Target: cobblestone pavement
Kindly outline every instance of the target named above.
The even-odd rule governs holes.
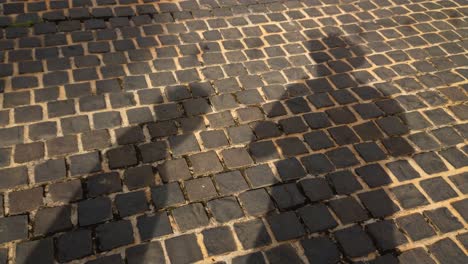
[[[234,263],[467,263],[468,233],[468,145],[468,81],[468,3],[462,0],[425,1],[391,0],[310,0],[304,1],[198,0],[146,3],[140,0],[86,0],[23,2],[1,0],[0,25],[0,264],[9,263]]]

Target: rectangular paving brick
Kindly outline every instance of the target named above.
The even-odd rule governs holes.
[[[21,239],[25,239],[28,237],[27,222],[28,224],[27,216],[23,215],[19,215],[17,216],[5,217],[0,219],[1,235],[0,243],[3,243]]]
[[[0,170],[0,176],[2,180],[0,184],[0,189],[4,189],[11,188],[21,185],[27,184],[29,182],[28,177],[28,172],[26,167],[22,166],[18,167],[14,167]]]
[[[158,213],[151,216],[145,215],[137,218],[137,225],[141,239],[143,240],[147,240],[165,235],[172,233],[172,229],[170,224],[169,219],[166,213]]]
[[[107,250],[121,246],[130,244],[134,241],[132,228],[131,223],[127,220],[119,220],[121,221],[110,222],[105,224],[99,225],[96,229],[96,234],[99,241],[99,250],[103,251]]]
[[[33,227],[35,236],[42,235],[52,234],[58,232],[70,229],[73,225],[71,221],[71,205],[62,205],[64,206],[50,207],[43,207],[38,210],[36,216],[35,222]]]

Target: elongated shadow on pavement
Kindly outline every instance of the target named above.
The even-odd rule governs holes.
[[[239,135],[234,148],[215,152],[211,150],[202,153],[192,131],[206,130],[207,139],[215,140],[220,134],[210,134],[201,116],[205,116],[211,123],[232,124],[227,115],[212,112],[213,103],[203,98],[184,98],[182,103],[172,104],[161,111],[172,112],[182,127],[177,128],[172,120],[149,124],[143,123],[121,131],[116,140],[119,145],[107,150],[98,157],[86,154],[68,157],[72,170],[74,160],[89,166],[76,169],[77,175],[92,174],[81,182],[73,179],[73,171],[69,171],[69,184],[76,182],[75,193],[60,193],[65,205],[39,209],[31,233],[36,240],[18,243],[16,263],[52,263],[54,258],[61,262],[95,255],[135,243],[135,234],[141,243],[173,233],[172,227],[166,211],[170,212],[181,235],[164,242],[166,248],[175,249],[182,244],[184,249],[168,256],[173,263],[189,263],[202,257],[201,251],[193,246],[197,238],[189,230],[208,225],[210,216],[220,223],[248,215],[265,217],[234,224],[234,229],[243,249],[259,248],[257,252],[234,258],[233,263],[265,263],[264,256],[271,263],[303,263],[296,245],[286,243],[270,248],[273,241],[291,241],[318,232],[321,236],[300,240],[305,256],[310,262],[333,263],[348,261],[378,252],[382,259],[394,259],[397,247],[409,241],[392,220],[382,220],[406,208],[401,208],[391,199],[386,186],[393,182],[387,171],[391,171],[401,181],[421,177],[406,159],[416,152],[404,137],[412,129],[419,129],[429,125],[419,113],[407,111],[424,107],[424,103],[391,96],[399,90],[388,83],[373,85],[375,77],[358,69],[369,64],[365,51],[344,36],[331,35],[321,39],[311,39],[305,44],[315,64],[306,66],[315,78],[263,87],[262,92],[271,102],[264,105],[260,94],[246,90],[246,99],[251,105],[238,113],[236,123],[244,118],[246,124],[233,128],[232,135]],[[128,263],[163,263],[165,259],[160,242],[150,242],[125,249]],[[436,156],[429,157],[413,156],[417,163],[430,161],[434,170],[446,165]],[[156,137],[149,143],[144,143],[143,125],[163,138],[169,136],[167,143]],[[88,263],[124,263],[119,255],[104,256]],[[77,221],[74,226],[70,219],[73,209],[67,202],[77,201]],[[223,228],[215,231],[201,231],[206,238],[218,235],[227,234]],[[38,218],[45,214],[49,225],[39,227]],[[392,192],[397,197],[413,190],[401,188]],[[129,191],[116,195],[114,201],[106,195],[122,191],[125,187]],[[141,213],[133,223],[125,217]],[[67,232],[52,238],[46,236],[63,231]],[[187,127],[186,133],[179,135],[184,123]],[[110,171],[124,168],[123,174]],[[139,233],[132,232],[135,222]],[[354,224],[345,228],[338,227],[339,223],[343,225]],[[145,214],[151,208],[157,213]],[[215,242],[205,241],[209,248]],[[267,166],[265,162],[273,162],[273,167]],[[151,191],[143,189],[152,185]]]
[[[241,194],[239,199],[247,215],[260,216],[270,212],[266,218],[276,240],[281,241],[298,238],[306,234],[305,228],[300,225],[291,210],[296,210],[310,232],[323,232],[336,227],[337,223],[331,216],[324,202],[336,194],[350,194],[362,188],[351,171],[332,172],[337,168],[345,168],[360,164],[348,147],[342,147],[323,154],[322,150],[336,145],[326,134],[331,134],[337,145],[346,145],[358,142],[359,138],[347,124],[355,121],[355,117],[346,106],[336,108],[334,101],[345,104],[360,102],[349,89],[334,89],[326,77],[331,75],[330,68],[341,74],[335,78],[337,87],[351,81],[349,72],[352,68],[342,61],[352,60],[353,67],[357,68],[366,62],[364,55],[343,37],[333,35],[319,41],[311,40],[307,47],[311,53],[310,57],[318,63],[309,67],[317,78],[296,83],[266,87],[264,92],[276,100],[263,110],[268,119],[249,124],[253,133],[238,142],[246,148],[235,148],[234,157],[223,156],[225,166],[241,166],[249,164],[250,154],[257,164],[284,158],[274,164],[279,175],[274,175],[268,166],[260,165],[244,170],[244,175],[234,173],[224,173],[216,155],[211,155],[212,160],[204,163],[197,160],[197,154],[186,158],[195,172],[206,173],[217,172],[216,178],[230,180],[217,186],[224,192],[237,192],[247,186],[246,177],[252,186],[257,189]],[[119,174],[111,172],[94,174],[85,179],[74,194],[63,193],[64,202],[85,199],[77,203],[77,228],[57,237],[55,243],[61,253],[56,256],[59,261],[68,261],[128,244],[134,243],[129,221],[122,218],[149,210],[148,193],[137,189],[155,185],[155,168],[149,165],[128,168],[123,174],[123,180],[131,192],[116,195],[113,207],[112,200],[105,194],[122,191],[122,183]],[[96,159],[86,154],[68,158],[73,162],[88,160],[89,167],[76,169],[72,173],[98,172],[103,170],[100,160],[110,158],[109,169],[136,165],[135,153],[143,163],[169,158],[166,146],[155,141],[144,147],[135,148],[132,144],[137,144],[145,139],[141,129],[133,127],[119,131],[116,142],[124,146],[109,150],[103,157]],[[151,190],[152,207],[158,210],[183,204],[185,199],[181,189],[178,181],[191,179],[186,160],[182,156],[157,166],[162,182]],[[234,225],[243,247],[248,249],[266,246],[273,241],[261,220],[253,220]],[[156,214],[138,216],[137,223],[140,241],[146,241],[173,232],[164,209]],[[59,207],[40,209],[36,215],[49,214],[50,227],[33,226],[34,235],[45,235],[67,230],[72,227],[70,220],[71,210],[69,204]],[[43,255],[54,242],[50,238],[18,244],[17,250],[29,255],[17,255],[16,263],[50,263],[54,257]],[[156,242],[137,246],[125,251],[132,257],[132,263],[158,263],[164,261],[160,244]],[[206,214],[198,202],[196,207],[183,206],[188,216],[176,216],[176,222],[183,231],[208,223]],[[350,210],[347,206],[356,206],[351,211],[343,214],[343,222],[364,221],[370,218],[369,214],[350,196],[329,202],[336,208]],[[170,147],[174,154],[182,155],[199,150],[192,133],[169,136]],[[286,260],[296,263],[302,262],[291,246],[286,244],[265,252],[272,263],[282,263]],[[223,204],[236,205],[235,198],[226,197],[208,202],[216,218],[222,221],[243,215],[233,209],[223,212],[216,207]],[[385,112],[370,103],[360,105],[368,120],[403,111],[395,100],[387,99],[386,103],[392,112]],[[184,106],[196,109],[196,113],[211,113],[211,106],[203,99],[186,100]],[[357,225],[347,229],[355,235],[344,239],[361,239],[370,246],[362,255],[373,251],[367,237]],[[177,129],[170,120],[151,126],[163,136],[165,132],[176,133]],[[383,152],[376,143],[367,143],[363,149],[372,151],[367,161],[376,161]],[[250,255],[236,258],[235,263],[256,263],[264,258],[256,252]],[[407,126],[396,117],[391,117],[394,123],[387,129],[397,129],[398,134],[406,134]],[[367,184],[389,183],[389,179],[378,179],[381,175],[364,175]],[[194,129],[204,129],[203,120],[196,116],[186,119]],[[396,211],[396,205],[390,203],[378,205],[380,211],[387,215]],[[383,97],[377,89],[369,87],[361,91],[376,100]],[[119,263],[120,257],[111,255],[91,263]],[[371,128],[363,124],[362,134],[373,140],[384,134],[371,134]],[[317,239],[303,241],[304,247],[312,247],[311,252],[322,255],[314,249]],[[245,110],[246,118],[255,117],[259,108],[252,107]],[[339,60],[332,61],[323,50],[334,49]],[[175,258],[182,261],[195,252],[182,251]],[[202,177],[195,179],[209,182],[199,182],[200,186],[210,187],[211,178]],[[273,140],[284,133],[294,135],[275,141],[281,150],[280,154]],[[334,181],[341,189],[331,190],[326,180]],[[334,254],[328,255],[329,261],[340,256],[337,249]],[[94,233],[97,241],[95,250],[90,242]],[[323,237],[320,245],[329,243],[330,248],[335,245]],[[326,223],[316,224],[318,218],[328,219]],[[188,195],[205,197],[204,193],[191,193]],[[277,123],[273,121],[277,116],[285,117]],[[376,195],[385,195],[381,190],[375,190]],[[236,161],[240,154],[247,160]],[[387,242],[392,244],[393,237],[386,237]],[[173,214],[184,213],[179,208]],[[241,162],[240,165],[232,165],[231,162]],[[307,256],[320,259],[324,256]],[[305,140],[300,139],[297,135],[303,135]],[[100,163],[93,167],[92,161]],[[322,200],[322,204],[311,204]],[[330,173],[327,177],[318,176]],[[332,123],[339,124],[331,128]],[[405,155],[413,154],[409,150]],[[373,217],[385,216],[380,214]]]

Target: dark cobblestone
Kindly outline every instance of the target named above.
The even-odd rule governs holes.
[[[59,232],[69,229],[73,226],[71,220],[71,208],[68,204],[63,206],[53,207],[46,207],[39,209],[36,215],[36,220],[34,226],[34,236],[43,235]]]
[[[202,174],[215,173],[222,171],[222,166],[215,152],[204,152],[206,153],[202,153],[191,155],[189,159],[192,165],[194,174],[198,175]]]
[[[115,199],[115,203],[119,212],[119,215],[123,217],[146,211],[148,207],[145,193],[141,191],[129,193],[117,195]]]
[[[77,230],[61,235],[57,240],[57,245],[58,257],[59,261],[69,261],[74,259],[78,259],[88,255],[91,255],[93,251],[92,246],[92,235],[91,231],[87,230]]]
[[[281,179],[285,180],[301,178],[305,176],[306,172],[299,161],[295,158],[290,158],[288,159],[279,161],[275,163],[275,165]]]
[[[343,248],[344,253],[348,256],[352,257],[356,257],[363,256],[375,251],[375,248],[370,237],[358,226],[352,226],[335,232],[335,236],[340,244]]]
[[[363,221],[368,219],[368,215],[366,211],[362,207],[354,198],[350,197],[345,197],[347,198],[342,198],[330,201],[330,205],[331,207],[337,215],[340,220],[344,223],[349,223],[359,221]]]
[[[172,233],[172,229],[169,220],[168,216],[164,213],[159,213],[150,216],[144,215],[137,218],[137,225],[141,239],[144,240],[148,240],[153,238],[158,237]]]
[[[367,229],[370,234],[375,240],[376,244],[380,251],[385,251],[406,243],[407,241],[406,237],[400,232],[393,221],[389,220],[385,220],[383,221],[374,223],[367,225]],[[393,237],[389,239],[389,234],[392,234]]]
[[[220,227],[218,228],[208,229],[203,231],[203,235],[204,243],[209,255],[217,255],[233,251],[237,249],[234,239],[229,227]],[[220,244],[219,237],[224,237]]]
[[[8,168],[0,170],[0,174],[2,175],[2,180],[0,185],[0,189],[5,189],[17,187],[17,186],[26,184],[29,182],[28,177],[28,173],[27,168],[23,166],[19,166],[19,167]]]
[[[130,221],[126,220],[121,220],[119,221],[106,223],[101,225],[96,228],[96,235],[99,242],[99,247],[97,248],[101,251],[104,251],[124,245],[130,244],[134,242],[132,227]]]
[[[421,186],[424,190],[431,198],[432,200],[436,201],[440,201],[448,199],[456,196],[456,194],[454,190],[450,186],[443,178],[438,177],[431,179],[425,180],[421,182]]]
[[[318,237],[316,238],[306,239],[301,241],[301,244],[304,249],[304,252],[309,261],[317,261],[320,263],[324,263],[335,262],[339,261],[340,257],[340,253],[337,247],[329,238],[323,237]]]
[[[154,204],[156,208],[163,208],[180,204],[184,203],[185,199],[178,182],[172,183],[156,187],[152,189],[152,199]]]
[[[24,128],[20,126],[16,126],[18,127],[4,128],[0,129],[0,135],[2,139],[2,141],[0,141],[0,146],[4,147],[5,146],[9,146],[20,143],[23,143],[24,129]]]
[[[467,204],[467,200],[465,199],[463,200],[462,200],[452,203],[452,205],[460,214],[465,221],[468,217],[464,209],[466,208]]]
[[[97,258],[93,260],[86,262],[88,264],[107,264],[114,263],[123,264],[124,262],[121,257],[120,254],[115,254],[113,255],[105,256]]]
[[[109,173],[104,173],[91,176],[86,179],[86,183],[87,191],[89,197],[95,197],[101,195],[120,191],[122,187],[121,186],[121,180],[118,173],[113,172]]]
[[[24,163],[30,161],[38,160],[43,158],[45,153],[44,143],[40,142],[33,142],[35,143],[21,144],[16,145],[15,149],[14,160],[17,163]]]
[[[238,238],[244,248],[253,248],[262,246],[267,245],[271,243],[271,239],[267,232],[266,228],[261,220],[251,220],[251,221],[240,223],[235,225],[234,227]]]
[[[28,241],[19,243],[16,247],[16,252],[19,252],[15,260],[19,263],[27,263],[29,257],[36,259],[40,259],[41,261],[50,262],[54,261],[54,249],[53,240],[50,238],[45,238],[45,239],[33,241]]]
[[[407,216],[401,217],[396,220],[397,224],[408,234],[411,239],[415,241],[435,235],[434,229],[429,225],[421,214],[412,214]]]
[[[275,214],[268,216],[267,220],[269,223],[273,233],[276,239],[280,241],[288,240],[300,237],[306,233],[300,222],[298,218],[294,212],[285,212],[287,213]],[[282,228],[287,225],[290,228]]]
[[[109,150],[107,153],[107,157],[109,160],[109,167],[112,168],[119,168],[134,165],[136,165],[138,162],[136,155],[136,151],[134,147],[132,146],[124,146],[115,149]]]
[[[246,211],[250,215],[261,215],[273,210],[274,208],[273,203],[270,197],[264,189],[256,189],[258,190],[253,190],[240,194],[239,198]]]
[[[185,231],[191,229],[206,225],[209,220],[203,207],[200,203],[195,203],[178,208],[172,211],[172,213],[180,229]]]
[[[405,263],[418,262],[435,263],[433,259],[429,256],[427,252],[423,251],[425,250],[421,248],[417,248],[415,249],[406,251],[401,254],[398,259],[400,262]]]
[[[81,226],[85,226],[87,225],[94,224],[108,220],[112,218],[112,214],[111,203],[110,199],[103,197],[100,197],[92,199],[83,201],[78,204],[78,219]]]
[[[370,164],[372,165],[368,165],[355,169],[356,173],[365,181],[365,183],[371,187],[374,187],[386,185],[390,184],[392,182],[389,176],[381,166],[377,164]]]
[[[78,180],[74,180],[66,182],[51,184],[49,187],[49,193],[52,200],[58,202],[70,202],[78,200],[82,198],[83,196],[83,192],[81,184],[82,183]]]
[[[15,214],[27,212],[36,209],[43,204],[43,190],[40,186],[36,188],[28,189],[27,190],[15,191],[8,195],[10,205],[9,210],[10,214]]]
[[[327,176],[327,180],[329,180],[334,188],[335,192],[338,194],[349,194],[361,189],[363,189],[362,188],[361,184],[357,181],[356,176],[354,176],[352,172],[346,170],[344,171],[340,171],[328,174]]]
[[[144,263],[148,262],[161,263],[165,263],[164,255],[163,250],[159,242],[151,242],[151,243],[139,245],[126,249],[126,258],[128,263]]]
[[[74,153],[78,151],[77,138],[76,136],[66,136],[62,137],[58,137],[47,141],[46,144],[49,156],[60,156],[71,153]]]
[[[2,228],[2,235],[0,241],[3,243],[15,240],[23,239],[27,238],[28,234],[27,225],[27,215],[19,215],[17,216],[5,217],[0,219],[0,225]]]
[[[87,174],[99,171],[101,170],[101,163],[100,156],[98,152],[91,152],[91,153],[72,156],[70,158],[70,172],[72,176],[74,176],[82,174]]]
[[[153,169],[152,167],[148,165],[143,165],[145,166],[130,168],[125,171],[123,180],[125,185],[131,190],[136,189],[143,187],[150,186],[154,185],[153,173]]]
[[[165,242],[169,259],[174,263],[188,263],[197,261],[203,259],[202,253],[197,243],[195,235],[184,235],[176,237],[170,239]]]
[[[463,226],[454,215],[452,215],[448,209],[441,207],[443,208],[438,208],[430,211],[426,211],[423,213],[425,217],[427,217],[429,220],[440,232],[445,233],[457,230],[463,227]]]
[[[107,130],[93,130],[95,131],[91,131],[83,133],[81,138],[83,147],[86,150],[98,149],[103,148],[110,146],[110,136]]]
[[[398,207],[389,197],[384,190],[380,189],[381,190],[372,191],[364,193],[359,194],[359,198],[363,204],[372,215],[373,216],[378,218],[386,216],[391,215],[399,211]]]
[[[266,262],[261,252],[255,252],[246,255],[240,256],[233,258],[233,263],[238,264],[243,264],[251,262],[258,263],[262,263],[260,264],[266,263]]]
[[[332,197],[333,195],[331,188],[328,185],[325,179],[321,178],[315,178],[311,179],[305,179],[299,182],[306,196],[313,202],[318,201],[324,200]]]
[[[303,204],[307,200],[304,196],[300,191],[296,184],[292,183],[287,184],[277,185],[270,188],[270,194],[280,210],[286,210],[297,207]]]
[[[428,203],[426,198],[425,197],[415,186],[411,184],[406,184],[408,185],[404,185],[398,186],[392,189],[392,191],[403,208],[412,208],[414,207],[423,205]]]

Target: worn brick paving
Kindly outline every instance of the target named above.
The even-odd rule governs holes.
[[[467,263],[468,184],[468,117],[467,92],[468,6],[465,1],[349,0],[280,1],[276,0],[185,0],[168,2],[132,0],[2,1],[0,11],[0,263],[236,263]]]

